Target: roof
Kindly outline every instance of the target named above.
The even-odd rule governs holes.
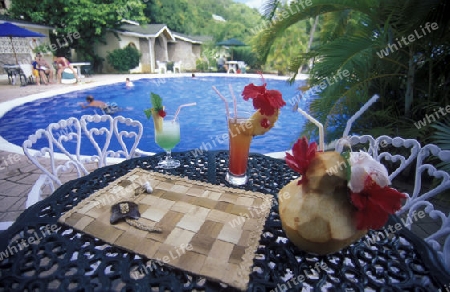
[[[177,32],[173,32],[174,37],[180,39],[184,41],[190,42],[194,44],[202,44],[203,42],[212,41],[213,38],[208,36],[192,36],[184,34]]]
[[[7,15],[4,15],[0,14],[0,22],[8,22],[12,23],[21,27],[28,28],[50,29],[53,29],[53,27],[43,24],[35,23],[23,20],[15,19]]]
[[[212,14],[212,18],[217,21],[223,22],[227,22],[226,21],[222,16],[218,15]]]
[[[165,24],[154,24],[136,25],[125,23],[118,29],[115,30],[122,34],[132,36],[148,38],[150,37],[154,38],[159,36],[163,32],[170,41],[175,41],[175,39],[171,32]]]

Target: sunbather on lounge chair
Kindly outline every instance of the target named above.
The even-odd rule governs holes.
[[[38,53],[37,55],[36,53],[35,61],[32,62],[33,70],[33,74],[36,78],[36,84],[40,86],[40,81],[43,81],[47,86],[49,82],[52,83],[53,77],[53,72],[48,64],[42,57],[40,53]],[[49,74],[49,80],[47,80],[47,75],[45,74]]]
[[[71,69],[74,75],[74,76],[77,80],[77,82],[80,82],[80,80],[75,70],[68,60],[64,57],[56,57],[55,55],[54,60],[54,61],[57,67],[57,77],[58,83],[61,83],[62,74],[64,70],[64,69],[68,68]]]

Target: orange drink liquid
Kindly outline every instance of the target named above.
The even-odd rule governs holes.
[[[229,172],[227,175],[227,180],[232,184],[237,185],[241,185],[247,183],[247,178],[246,174],[249,150],[251,141],[253,137],[249,129],[251,125],[246,118],[228,118],[229,142]]]

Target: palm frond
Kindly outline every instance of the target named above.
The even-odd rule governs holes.
[[[263,4],[261,8],[263,17],[268,20],[271,20],[274,16],[279,6],[282,4],[280,0],[266,0]]]
[[[353,9],[353,10],[368,14],[373,14],[374,4],[377,1],[364,0],[355,2],[351,0],[335,0],[331,1],[323,0],[316,0],[309,6],[305,7],[305,9],[299,10],[295,9],[296,13],[288,13],[284,14],[282,12],[280,18],[276,20],[272,19],[270,25],[256,36],[254,42],[254,47],[257,53],[262,60],[265,61],[272,45],[276,38],[280,36],[281,32],[301,20],[303,20],[323,14],[339,11],[343,9]],[[299,4],[295,2],[291,2],[290,6]]]

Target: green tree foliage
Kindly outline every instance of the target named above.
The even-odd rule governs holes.
[[[191,35],[208,35],[213,37],[215,41],[219,41],[233,37],[247,42],[253,35],[252,29],[258,26],[262,21],[261,16],[256,9],[252,9],[241,3],[237,3],[230,0],[148,0],[145,15],[152,20],[152,23],[163,23],[167,24],[169,28],[175,31]],[[213,19],[212,14],[222,16],[227,22],[221,22]]]
[[[241,3],[237,3],[230,0],[148,0],[145,15],[152,20],[152,23],[165,23],[171,30],[190,35],[201,35],[212,36],[214,40],[211,44],[202,44],[203,51],[201,60],[198,60],[197,70],[209,70],[210,67],[216,67],[215,63],[219,53],[214,43],[231,38],[236,38],[246,43],[250,42],[255,33],[256,28],[261,25],[262,21],[261,15],[256,9],[252,9]],[[239,57],[252,67],[259,65],[254,55],[249,49],[237,49],[237,53]],[[218,21],[213,19],[213,14],[224,18],[226,22]]]
[[[108,52],[107,59],[108,63],[115,69],[119,71],[124,73],[138,66],[141,55],[139,51],[133,46],[128,45],[123,49],[116,49],[111,52]]]
[[[56,28],[56,33],[51,38],[54,44],[58,38],[60,43],[64,43],[63,38],[70,33],[78,32],[81,38],[75,39],[69,44],[70,48],[76,49],[78,54],[85,60],[94,62],[99,60],[95,55],[93,48],[93,44],[98,42],[105,43],[104,34],[106,30],[116,28],[120,26],[122,20],[127,19],[145,23],[148,19],[144,15],[143,11],[145,4],[139,0],[44,0],[40,1],[28,0],[14,0],[9,13],[16,18],[22,18],[33,22],[46,24]],[[63,54],[65,50],[59,50],[57,54]]]
[[[448,65],[450,58],[450,38],[447,14],[450,9],[450,5],[444,0],[421,1],[417,0],[399,1],[375,0],[314,0],[311,5],[267,28],[258,35],[255,48],[262,59],[267,60],[277,41],[282,38],[288,29],[301,21],[320,16],[321,29],[319,45],[314,45],[308,53],[300,52],[290,61],[290,71],[295,73],[307,60],[314,59],[314,65],[310,72],[310,85],[322,87],[321,95],[310,106],[309,111],[329,129],[337,129],[333,132],[327,131],[328,139],[338,138],[344,129],[346,120],[352,115],[374,94],[378,94],[382,97],[357,122],[352,129],[353,133],[378,135],[383,134],[424,139],[430,135],[431,126],[419,131],[413,126],[413,122],[422,119],[428,113],[432,113],[436,105],[448,105],[450,72]],[[266,17],[274,17],[281,6],[280,1],[268,1]],[[439,29],[424,34],[422,30],[427,23],[436,23]],[[415,35],[415,30],[422,36],[406,44],[401,39],[411,35]],[[313,125],[308,125],[303,133],[318,133]],[[350,73],[346,78],[332,79],[345,70]],[[390,47],[386,54],[380,53]],[[333,82],[324,82],[328,79]]]
[[[303,52],[307,52],[308,48],[309,30],[307,29],[308,19],[297,23],[284,31],[282,36],[274,43],[267,57],[265,64],[268,70],[273,69],[277,70],[279,75],[284,75],[288,74],[291,60],[296,57],[299,53]]]
[[[146,7],[144,11],[145,15],[152,20],[152,23],[163,23],[167,25],[171,30],[183,33],[189,33],[194,25],[193,20],[194,16],[194,12],[191,5],[190,6],[187,0],[151,0],[147,2]]]

